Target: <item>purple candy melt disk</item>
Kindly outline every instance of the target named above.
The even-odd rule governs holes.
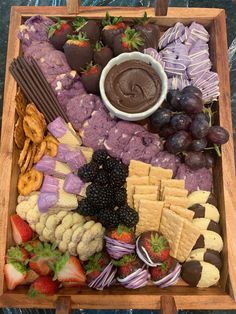
[[[40,194],[38,200],[38,207],[40,212],[42,213],[46,213],[48,210],[48,209],[52,207],[57,203],[58,199],[58,193],[48,193],[40,192]]]
[[[55,137],[58,138],[62,138],[60,137],[64,136],[67,131],[66,123],[63,118],[59,117],[55,119],[55,120],[50,123],[49,123],[47,127],[49,132]]]
[[[40,190],[40,192],[51,193],[57,193],[59,190],[59,182],[58,178],[53,177],[53,176],[46,175],[45,174],[44,179],[42,186]]]
[[[76,175],[72,174],[68,174],[65,179],[63,188],[65,192],[79,195],[84,185],[83,181]]]

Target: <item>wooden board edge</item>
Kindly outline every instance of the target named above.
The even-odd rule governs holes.
[[[0,169],[0,239],[0,253],[1,251],[0,260],[0,296],[3,292],[4,286],[4,279],[3,270],[5,262],[5,258],[4,253],[6,250],[8,219],[8,215],[9,201],[11,196],[10,193],[12,166],[12,158],[14,142],[13,139],[14,124],[15,110],[14,100],[16,92],[16,82],[10,74],[8,67],[13,58],[18,56],[20,47],[19,41],[15,39],[17,35],[18,29],[21,23],[21,14],[13,7],[11,11],[8,44],[8,49],[6,65],[6,70],[4,94],[3,108],[2,129],[1,136]]]

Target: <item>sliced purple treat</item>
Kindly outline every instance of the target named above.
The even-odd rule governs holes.
[[[84,123],[80,133],[81,138],[84,145],[93,148],[94,150],[103,149],[104,147],[104,141],[108,138],[109,132],[116,122],[112,120],[110,116],[106,111],[102,109],[103,110],[97,110],[93,112],[91,118],[89,119]]]
[[[35,165],[35,169],[39,171],[45,173],[43,174],[51,175],[54,171],[56,167],[56,160],[51,157],[47,155],[44,155],[39,162]]]
[[[48,124],[47,129],[48,127],[48,130],[54,137],[59,138],[63,137],[66,133],[67,132],[67,128],[66,123],[63,118],[59,117],[55,119],[55,120]]]
[[[82,180],[76,175],[72,174],[68,174],[65,179],[63,188],[65,192],[79,195],[79,194],[84,186],[84,184]]]
[[[59,195],[58,193],[54,193],[40,192],[38,200],[38,206],[39,210],[41,213],[45,213],[47,212],[49,208],[53,207],[57,202],[58,201]]]
[[[189,46],[193,46],[197,41],[201,41],[203,43],[207,43],[209,40],[210,35],[209,34],[205,28],[201,24],[194,22],[190,25],[189,30],[189,34],[187,39],[185,42],[186,45]]]
[[[42,186],[40,190],[40,192],[51,193],[57,193],[59,190],[59,179],[52,176],[46,175],[45,174],[44,179]]]
[[[168,89],[174,90],[178,89],[181,90],[185,87],[191,85],[191,82],[187,79],[186,79],[182,76],[174,76],[168,79]]]
[[[185,26],[182,23],[178,22],[177,22],[174,27],[168,28],[168,30],[164,33],[160,39],[159,44],[159,49],[163,49],[164,48],[168,45],[174,41],[175,41],[184,34],[185,30]]]
[[[109,237],[105,236],[106,244],[107,251],[110,256],[115,259],[120,259],[123,255],[132,254],[135,250],[135,244],[128,244],[124,242],[113,239]]]
[[[160,62],[161,65],[164,66],[164,63],[161,56],[156,49],[152,48],[146,48],[148,49],[144,49],[144,53],[149,55],[153,57],[153,58],[159,62]]]
[[[78,150],[70,151],[66,156],[66,162],[72,171],[73,172],[77,172],[79,168],[86,164],[86,159],[81,150],[79,148]]]
[[[166,151],[161,151],[155,156],[151,159],[151,165],[154,166],[160,167],[166,169],[172,169],[174,176],[177,172],[177,170],[179,166],[181,163],[181,161],[179,157]]]
[[[212,185],[213,179],[212,174],[210,170],[206,168],[202,168],[198,170],[192,170],[184,164],[181,164],[178,169],[175,178],[178,179],[184,179],[185,181],[185,188],[190,192],[197,191],[195,190],[200,190],[211,191],[212,189]]]

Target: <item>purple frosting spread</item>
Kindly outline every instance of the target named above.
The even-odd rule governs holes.
[[[55,168],[56,162],[56,160],[49,156],[45,155],[44,155],[39,162],[35,165],[35,169],[39,171],[44,173],[45,174],[51,175],[53,172]]]
[[[58,199],[58,193],[53,193],[41,192],[38,199],[38,207],[40,212],[42,213],[46,213],[48,210],[48,209],[52,207],[57,203]]]
[[[166,151],[161,151],[163,152],[160,152],[155,156],[151,159],[151,164],[154,166],[163,167],[161,168],[168,169],[172,169],[173,173],[173,175],[175,175],[179,166],[181,163],[181,162],[180,158]]]
[[[45,175],[44,178],[43,184],[40,191],[46,193],[57,193],[59,190],[59,180],[53,176]]]
[[[82,189],[84,185],[83,181],[77,176],[73,174],[68,174],[65,179],[63,188],[65,192],[79,195],[79,194]]]
[[[64,157],[66,157],[66,161],[71,170],[74,172],[79,171],[77,170],[85,164],[86,164],[86,161],[85,157],[82,152],[79,149],[75,151],[71,151]]]
[[[49,132],[55,137],[58,138],[62,138],[60,137],[64,136],[67,131],[66,123],[63,118],[59,117],[55,119],[55,120],[50,123],[49,123],[47,127]]]

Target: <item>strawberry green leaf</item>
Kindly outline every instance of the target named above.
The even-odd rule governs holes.
[[[54,273],[53,281],[54,280],[58,279],[57,278],[57,274],[61,271],[68,261],[70,256],[68,252],[66,252],[57,262],[55,266]]]
[[[99,262],[102,257],[102,253],[100,252],[101,253],[97,253],[90,257],[87,264],[86,263],[85,268],[86,274],[88,274],[94,271],[95,270],[101,271],[101,265],[100,267]]]
[[[122,18],[121,16],[117,17],[114,17],[110,16],[108,11],[107,10],[105,19],[102,20],[102,25],[104,26],[111,25],[115,25],[121,22],[122,22]]]
[[[23,274],[26,273],[26,268],[24,264],[17,262],[11,262],[11,265],[18,271]]]
[[[133,19],[133,23],[136,25],[142,25],[142,26],[148,23],[149,19],[147,15],[147,12],[145,11],[143,18],[135,18]]]
[[[103,41],[97,41],[94,47],[94,50],[98,52],[101,51],[104,46],[102,42]]]
[[[88,38],[86,33],[84,32],[80,32],[76,35],[69,35],[67,36],[69,40],[79,41],[82,42],[89,41],[89,38]]]
[[[85,26],[87,23],[87,19],[83,18],[85,17],[80,17],[80,16],[78,17],[74,20],[72,24],[76,32],[79,32],[81,28]]]
[[[8,261],[10,261],[14,262],[14,261],[22,259],[23,257],[22,253],[19,247],[12,247],[8,249],[7,254]]]
[[[122,38],[122,43],[128,45],[129,50],[130,49],[134,49],[138,50],[140,46],[144,45],[144,41],[142,37],[141,36],[140,32],[136,31],[135,29],[127,28],[124,33],[124,36]]]

